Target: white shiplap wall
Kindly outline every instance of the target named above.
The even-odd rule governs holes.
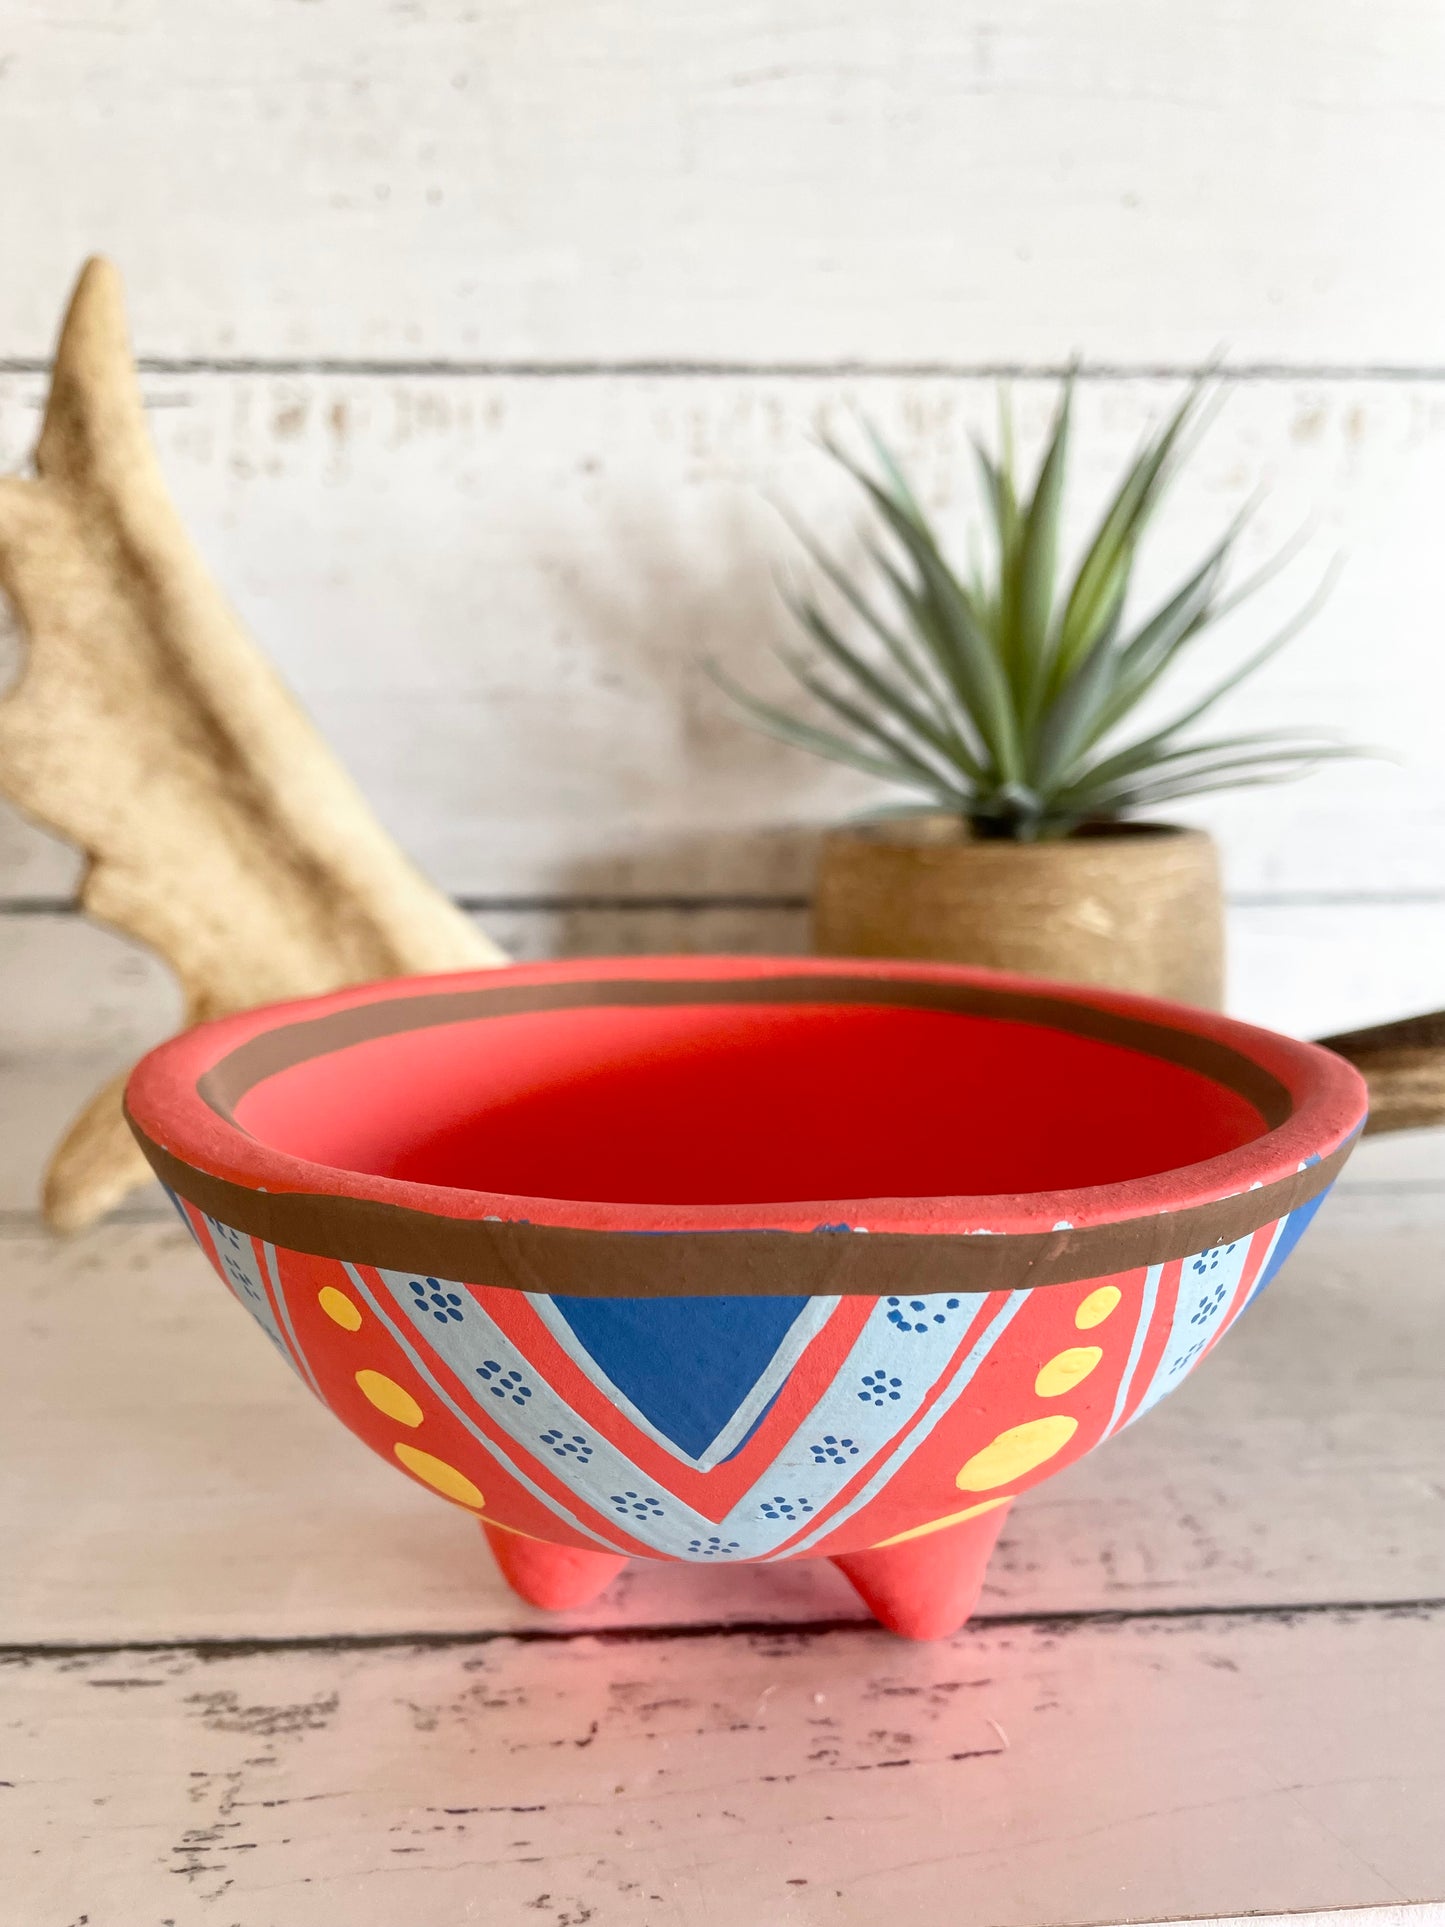
[[[0,454],[14,466],[32,442],[54,320],[79,259],[102,247],[124,268],[163,461],[184,515],[246,616],[408,848],[516,948],[798,947],[816,826],[866,800],[851,781],[744,733],[698,670],[706,652],[753,672],[780,621],[770,573],[788,551],[770,495],[845,535],[851,505],[811,438],[862,409],[905,449],[941,510],[965,511],[969,430],[990,420],[993,369],[1010,367],[1026,424],[1043,425],[1055,366],[1082,351],[1079,500],[1090,503],[1176,388],[1167,376],[1228,344],[1231,397],[1158,540],[1157,582],[1179,569],[1261,480],[1260,555],[1307,521],[1313,543],[1272,606],[1283,612],[1336,552],[1347,564],[1326,614],[1232,711],[1235,721],[1324,723],[1391,750],[1396,761],[1340,768],[1296,789],[1218,800],[1196,813],[1223,836],[1235,905],[1234,1002],[1244,1013],[1306,1031],[1445,1002],[1445,759],[1438,750],[1445,481],[1445,274],[1433,236],[1445,133],[1445,15],[1428,3],[1155,6],[1144,0],[954,0],[681,6],[265,0],[243,9],[168,0],[14,0],[0,26],[0,245]],[[13,817],[0,821],[0,1051],[41,1040],[123,1052],[166,1021],[153,974],[59,914],[74,859]]]

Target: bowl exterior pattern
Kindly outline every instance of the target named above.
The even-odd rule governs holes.
[[[564,1298],[297,1253],[224,1225],[178,1197],[172,1201],[207,1259],[311,1390],[375,1452],[494,1527],[564,1546],[688,1562],[832,1556],[905,1543],[999,1507],[1130,1423],[1186,1377],[1274,1276],[1323,1200],[1325,1194],[1228,1245],[1106,1277],[1003,1291],[887,1296]]]

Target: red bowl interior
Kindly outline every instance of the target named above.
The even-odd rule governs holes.
[[[705,1005],[547,1009],[371,1038],[282,1069],[252,1086],[234,1104],[235,1123],[261,1142],[301,1160],[413,1183],[558,1199],[688,1204],[1053,1191],[1132,1180],[1220,1156],[1259,1138],[1269,1126],[1248,1098],[1201,1072],[1136,1049],[1035,1024],[936,1010],[873,1005]]]
[[[218,1215],[239,1208],[238,1191],[275,1200],[287,1192],[366,1208],[346,1222],[371,1238],[381,1206],[456,1222],[573,1227],[590,1231],[810,1229],[842,1222],[879,1232],[1038,1233],[1156,1218],[1295,1181],[1305,1164],[1337,1154],[1364,1117],[1364,1086],[1352,1068],[1326,1051],[1181,1005],[931,964],[703,957],[583,960],[366,985],[201,1026],[154,1051],[133,1073],[126,1103],[154,1163],[184,1195],[213,1197]],[[308,1250],[342,1250],[347,1226],[323,1227],[311,1211]],[[267,1206],[251,1212],[283,1244],[296,1219]],[[187,1169],[213,1181],[187,1190]]]

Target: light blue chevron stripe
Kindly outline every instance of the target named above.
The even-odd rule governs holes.
[[[626,1453],[580,1417],[462,1284],[384,1270],[378,1272],[396,1311],[436,1351],[508,1436],[538,1459],[556,1458],[559,1474],[604,1517],[615,1516],[628,1534],[661,1554],[679,1558],[739,1559],[758,1556],[776,1547],[796,1529],[797,1518],[817,1509],[851,1478],[865,1428],[855,1423],[846,1445],[827,1448],[821,1464],[808,1457],[809,1480],[788,1490],[766,1474],[759,1488],[718,1523],[645,1474]],[[884,1398],[889,1434],[900,1422],[897,1407]],[[585,1354],[577,1362],[595,1384],[600,1376]],[[820,1443],[829,1426],[825,1421],[816,1427]]]
[[[1205,1250],[1183,1261],[1180,1286],[1168,1339],[1151,1381],[1129,1423],[1133,1423],[1185,1379],[1221,1325],[1236,1292],[1253,1237],[1248,1234],[1230,1244]]]
[[[345,1263],[344,1270],[369,1307],[394,1338],[423,1379],[457,1420],[488,1452],[497,1454],[507,1463],[514,1477],[549,1510],[587,1538],[611,1551],[620,1549],[580,1520],[566,1507],[537,1485],[504,1447],[480,1430],[475,1421],[452,1397],[436,1378],[415,1346],[368,1287],[355,1266]]]
[[[296,1361],[286,1343],[270,1304],[255,1257],[251,1237],[201,1213],[216,1253],[225,1274],[254,1318],[291,1369],[303,1377]]]
[[[630,1459],[580,1417],[536,1369],[463,1284],[380,1269],[393,1311],[439,1356],[508,1437],[538,1460],[555,1459],[559,1476],[604,1517],[613,1516],[628,1534],[661,1553],[685,1558],[690,1543],[717,1533],[714,1523],[666,1489],[659,1489]],[[438,1301],[448,1309],[436,1316]]]
[[[903,1463],[913,1454],[965,1392],[979,1368],[1032,1293],[1028,1289],[1013,1291],[959,1366],[949,1384],[914,1431],[848,1503],[793,1547],[788,1556],[803,1552],[850,1519],[883,1490]]]
[[[986,1303],[986,1294],[939,1294],[881,1300],[874,1308],[822,1399],[750,1490],[736,1504],[724,1522],[731,1536],[742,1537],[754,1520],[792,1500],[796,1511],[789,1530],[833,1500],[859,1469],[910,1425],[948,1367],[961,1339]],[[901,1448],[904,1458],[915,1448],[916,1437]]]
[[[759,1559],[779,1547],[805,1519],[821,1509],[914,1417],[985,1301],[980,1294],[882,1300],[875,1309],[818,1406],[746,1494],[717,1523],[649,1480],[628,1457],[579,1418],[462,1284],[384,1270],[379,1273],[395,1309],[438,1354],[512,1439],[538,1458],[557,1457],[559,1474],[604,1516],[614,1515],[631,1535],[660,1553],[683,1559]],[[601,1376],[585,1352],[576,1360],[594,1384]],[[539,1312],[546,1300],[532,1299]]]

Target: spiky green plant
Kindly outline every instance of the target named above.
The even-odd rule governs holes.
[[[824,444],[866,493],[875,521],[864,544],[878,581],[866,587],[801,530],[810,555],[854,619],[849,635],[812,594],[790,596],[790,606],[814,646],[811,654],[780,646],[780,659],[820,712],[816,720],[757,698],[713,665],[716,679],[762,728],[789,744],[899,784],[918,798],[901,809],[941,809],[968,820],[978,834],[1024,841],[1066,835],[1085,822],[1104,821],[1205,791],[1283,781],[1352,750],[1313,732],[1280,730],[1197,737],[1195,729],[1216,705],[1285,644],[1315,612],[1326,585],[1287,625],[1166,722],[1129,734],[1126,726],[1143,700],[1209,629],[1260,587],[1271,567],[1231,589],[1225,578],[1248,512],[1236,518],[1180,587],[1141,621],[1128,612],[1130,581],[1141,539],[1192,442],[1209,384],[1197,382],[1129,467],[1071,576],[1060,565],[1060,530],[1073,405],[1073,379],[1067,380],[1036,471],[1024,494],[1017,485],[1010,406],[1002,394],[999,453],[976,443],[984,507],[984,540],[966,579],[951,566],[899,463],[872,430],[875,467],[864,466],[832,441]]]

